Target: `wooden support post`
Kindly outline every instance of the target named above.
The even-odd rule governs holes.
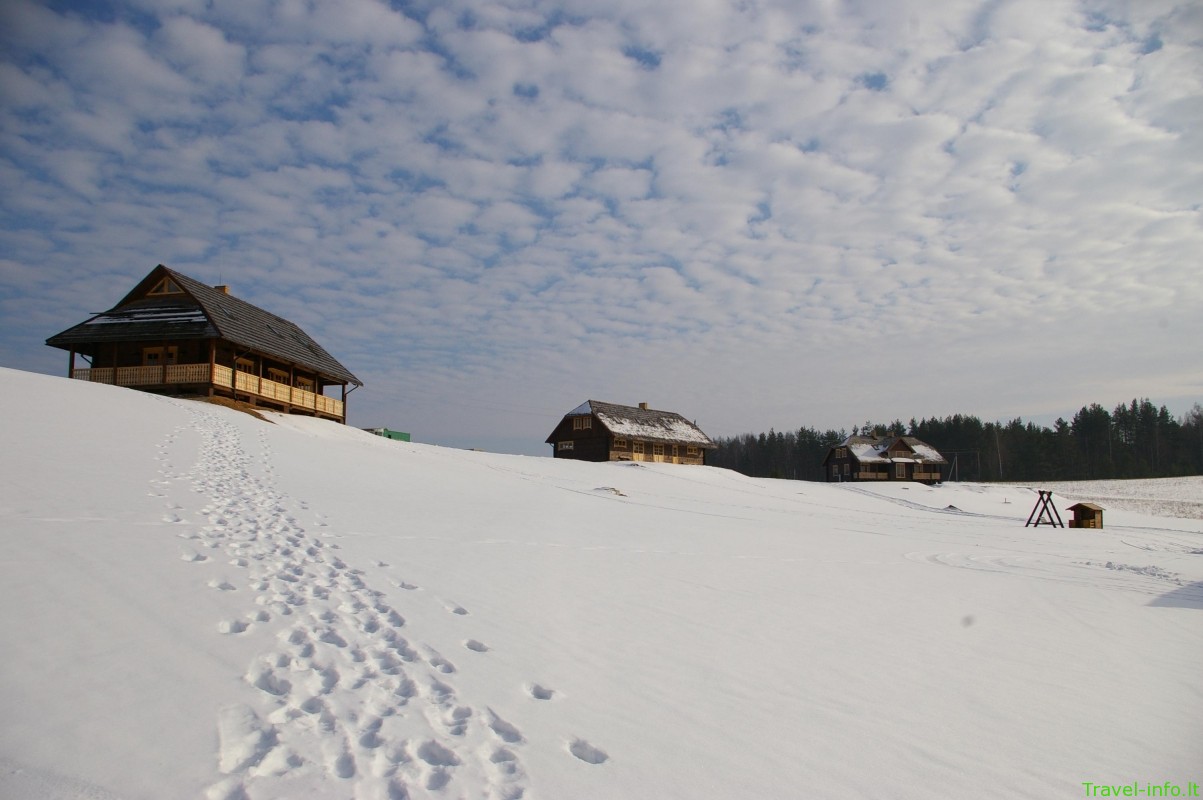
[[[207,392],[207,397],[213,397],[215,393],[214,383],[215,379],[216,340],[211,338],[209,341],[209,364],[210,368],[209,372]]]

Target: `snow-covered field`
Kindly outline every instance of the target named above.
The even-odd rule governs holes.
[[[222,407],[2,369],[3,479],[0,483],[0,642],[0,797],[11,798],[586,798],[1065,798],[1088,796],[1088,787],[1203,782],[1203,522],[1107,505],[1105,530],[1024,528],[1036,495],[1020,486],[844,486],[752,479],[705,467],[579,463],[461,451],[390,441],[326,422],[270,414],[273,425]],[[1174,482],[1169,502],[1200,500],[1203,478]]]
[[[1068,481],[1052,481],[1040,484],[1039,488],[1052,491],[1071,502],[1092,502],[1104,507],[1104,524],[1108,517],[1106,511],[1118,509],[1131,510],[1157,516],[1203,519],[1203,476],[1177,478],[1133,480]]]

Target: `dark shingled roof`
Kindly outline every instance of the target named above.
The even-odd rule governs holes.
[[[617,437],[712,448],[716,445],[697,425],[674,412],[642,408],[590,400],[568,413],[564,418],[588,414],[594,416],[609,432]],[[550,444],[555,435],[554,431],[546,441]]]
[[[162,265],[158,265],[113,308],[48,339],[47,345],[84,352],[86,345],[99,342],[135,341],[161,341],[165,339],[195,339],[218,338],[272,357],[310,369],[332,382],[363,386],[362,382],[295,324]],[[165,277],[172,279],[185,294],[150,298],[145,294]]]

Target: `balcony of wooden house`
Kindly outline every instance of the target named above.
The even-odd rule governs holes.
[[[233,369],[220,364],[202,363],[138,366],[73,368],[71,377],[75,379],[158,392],[187,394],[201,392],[226,396],[277,409],[284,412],[309,414],[341,422],[345,421],[345,405],[343,401],[317,392]]]

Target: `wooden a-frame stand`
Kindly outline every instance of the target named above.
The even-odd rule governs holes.
[[[1052,500],[1053,491],[1038,490],[1039,498],[1024,527],[1033,526],[1038,527],[1042,524],[1047,524],[1056,527],[1065,527]]]

